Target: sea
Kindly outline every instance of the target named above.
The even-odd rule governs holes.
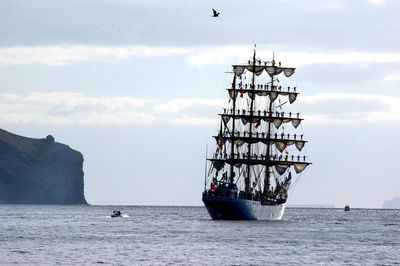
[[[97,264],[116,265],[300,265],[400,265],[400,210],[368,209],[352,209],[349,213],[339,209],[287,208],[281,221],[212,221],[204,207],[126,206],[93,206],[89,205],[69,206],[39,205],[0,205],[0,265],[93,265]],[[113,210],[121,210],[124,217],[114,218],[109,217]]]

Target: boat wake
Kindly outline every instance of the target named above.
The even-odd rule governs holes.
[[[118,218],[127,218],[131,217],[127,214],[121,214],[121,216],[117,217]],[[107,216],[103,218],[108,218],[106,219],[111,218],[116,218],[116,217]]]

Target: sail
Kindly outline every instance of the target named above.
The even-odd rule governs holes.
[[[297,118],[298,114],[296,114],[296,117],[292,117],[291,113],[290,116],[282,116],[285,114],[274,112],[271,114],[267,111],[265,116],[259,115],[240,115],[224,114],[220,114],[224,123],[225,124],[226,124],[230,121],[233,116],[235,116],[235,119],[241,121],[243,125],[247,125],[249,123],[257,123],[262,121],[267,122],[272,122],[277,129],[283,124],[281,123],[292,123],[293,127],[296,128],[298,127],[303,119],[301,118]],[[260,113],[261,115],[261,110]],[[279,115],[281,116],[276,116]]]
[[[231,143],[233,138],[234,145],[239,146],[239,147],[246,143],[249,144],[253,144],[262,143],[266,145],[269,143],[277,148],[280,152],[284,151],[285,148],[289,146],[295,145],[296,149],[300,152],[304,146],[306,141],[302,140],[298,140],[291,138],[278,138],[278,136],[274,137],[274,134],[272,137],[268,137],[267,133],[262,135],[265,136],[261,138],[261,134],[256,134],[260,136],[260,137],[255,137],[251,138],[247,137],[243,137],[244,133],[237,132],[235,135],[239,135],[239,136],[229,137],[226,138],[230,144]],[[218,136],[214,136],[218,144],[219,138]],[[241,138],[240,136],[241,134],[242,136]]]
[[[278,164],[291,165],[295,165],[300,172],[304,170],[307,165],[312,164],[305,161],[305,156],[282,156],[277,157],[276,155],[268,157],[263,155],[259,155],[253,154],[249,156],[245,153],[241,154],[234,154],[233,159],[230,155],[224,156],[217,156],[213,158],[206,159],[213,162],[215,168],[220,168],[220,164],[235,164],[242,163],[254,165],[273,166]]]
[[[309,165],[307,164],[296,163],[295,165],[294,163],[294,168],[296,172],[296,173],[300,173]]]
[[[271,77],[277,75],[278,75],[283,72],[286,77],[289,77],[293,75],[295,71],[295,68],[291,67],[270,66],[263,66],[243,65],[233,65],[233,70],[236,75],[239,76],[243,74],[245,70],[247,70],[252,73],[255,73],[258,77],[265,70]]]
[[[292,161],[288,159],[283,157],[280,159],[272,160],[268,160],[262,157],[249,156],[251,157],[249,159],[247,155],[243,156],[239,155],[235,158],[219,158],[207,159],[213,162],[213,167],[218,170],[222,169],[225,164],[232,164],[239,167],[243,164],[257,165],[270,166],[274,166],[277,172],[282,175],[288,168],[288,167],[293,166],[296,173],[300,173],[311,163],[307,162],[296,161],[296,160]]]
[[[281,175],[286,172],[286,171],[289,166],[290,165],[278,164],[276,165],[275,166],[275,170]]]
[[[249,98],[254,98],[254,94],[260,97],[266,96],[269,96],[270,101],[273,102],[277,99],[279,95],[286,96],[287,96],[290,104],[291,104],[296,100],[298,93],[294,91],[287,91],[291,89],[292,88],[288,87],[284,90],[282,88],[279,90],[259,90],[243,89],[235,90],[233,93],[233,89],[228,89],[228,93],[231,99],[236,98],[239,91],[242,94],[248,94]]]

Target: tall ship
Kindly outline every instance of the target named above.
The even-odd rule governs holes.
[[[299,93],[295,85],[295,68],[282,66],[281,62],[275,62],[274,55],[271,61],[263,61],[257,58],[255,49],[253,58],[243,65],[233,65],[233,79],[231,87],[227,89],[229,98],[220,114],[220,124],[218,132],[215,136],[215,148],[211,155],[207,155],[204,185],[202,200],[212,219],[235,220],[280,220],[284,212],[289,190],[298,179],[302,172],[310,163],[304,151],[306,142],[300,130],[303,119],[300,113],[292,110],[292,103],[296,100]]]

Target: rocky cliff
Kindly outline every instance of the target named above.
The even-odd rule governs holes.
[[[0,129],[0,203],[7,204],[87,204],[84,195],[83,168],[83,157],[81,153],[72,149],[68,146],[60,143],[54,142],[53,136],[48,136],[44,139],[36,139],[19,136]]]
[[[383,205],[382,204],[382,208],[387,209],[400,209],[400,197],[396,197],[398,198],[394,198],[390,200],[385,201]]]

